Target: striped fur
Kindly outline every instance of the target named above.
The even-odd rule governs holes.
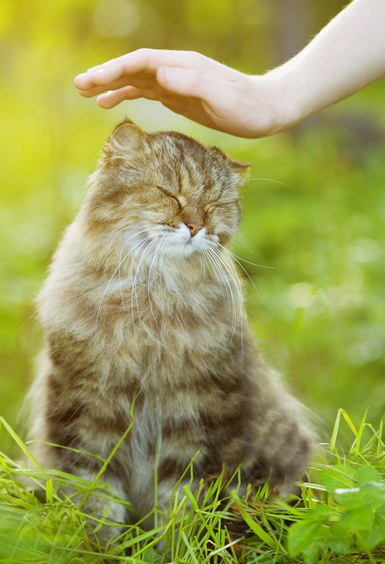
[[[40,371],[31,392],[32,402],[42,407],[33,421],[31,437],[107,457],[130,423],[131,403],[136,389],[135,425],[111,462],[102,480],[108,479],[117,496],[130,501],[141,518],[151,510],[154,498],[154,475],[156,444],[158,449],[159,503],[167,503],[173,486],[196,453],[200,452],[194,464],[194,478],[216,476],[226,464],[230,472],[243,462],[242,472],[245,483],[288,485],[303,471],[314,436],[304,415],[304,408],[288,393],[261,356],[247,326],[238,276],[224,248],[234,236],[242,219],[239,195],[242,165],[233,161],[216,148],[204,146],[181,134],[170,132],[148,134],[126,121],[113,132],[106,145],[97,171],[92,175],[87,196],[75,221],[69,226],[55,254],[48,277],[39,296],[40,314],[45,333],[45,347],[40,360]],[[96,457],[39,444],[36,454],[43,466],[58,468],[93,480],[101,465]],[[101,499],[89,497],[87,510],[101,516],[106,508]],[[109,517],[119,522],[128,518],[119,504],[112,505]],[[186,223],[204,226],[192,238]],[[105,537],[118,532],[108,528]]]

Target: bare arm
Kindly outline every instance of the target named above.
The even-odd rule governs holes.
[[[295,57],[283,66],[270,72],[270,77],[276,72],[287,89],[289,98],[295,100],[295,106],[298,114],[295,123],[299,122],[322,109],[351,95],[373,82],[385,76],[385,2],[381,0],[355,0],[341,12]]]
[[[248,76],[194,52],[152,50],[140,49],[91,69],[75,78],[75,84],[81,94],[87,97],[98,95],[98,104],[103,108],[111,108],[126,99],[144,98],[161,101],[168,108],[206,126],[241,137],[256,138],[270,135],[290,128],[323,108],[347,97],[371,83],[385,76],[385,0],[355,0],[333,19],[301,52],[288,62],[262,76]]]

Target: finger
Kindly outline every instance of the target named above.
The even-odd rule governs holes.
[[[203,107],[201,101],[196,98],[187,98],[172,94],[158,87],[160,91],[145,90],[129,86],[118,90],[105,93],[98,97],[97,102],[100,107],[104,109],[111,109],[120,103],[125,100],[132,100],[140,98],[144,98],[150,100],[160,101],[166,107],[176,113],[184,116],[213,129],[219,129],[217,125],[211,118]]]
[[[208,105],[211,110],[230,107],[235,103],[237,91],[236,83],[212,77],[194,70],[190,70],[166,67],[160,67],[157,73],[157,80],[159,84],[163,89],[171,92],[175,95],[186,97],[194,97]]]
[[[248,91],[250,87],[249,83],[250,79],[242,74],[242,82],[236,82],[219,79],[194,71],[182,69],[166,69],[161,67],[157,74],[158,83],[162,86],[165,91],[171,92],[182,101],[190,101],[194,98],[199,102],[198,107],[189,103],[186,108],[178,112],[193,120],[218,130],[241,136],[245,136],[244,130],[252,117],[252,111],[244,111],[243,106],[253,98]]]
[[[96,73],[102,69],[107,65],[112,64],[117,60],[112,58],[111,60],[103,64],[99,64],[89,68],[87,71],[76,76],[75,75],[74,82],[75,86],[80,90],[85,90],[95,85],[92,81],[92,76]]]
[[[196,70],[202,72],[214,72],[219,76],[229,76],[229,72],[237,72],[199,53],[190,51],[157,50],[155,49],[140,49],[127,54],[115,60],[113,64],[107,66],[105,71],[97,72],[97,81],[106,80],[107,72],[111,73],[121,65],[124,67],[124,74],[131,74],[146,73],[151,75],[156,73],[160,66],[167,66]]]
[[[219,129],[215,122],[211,118],[207,111],[205,110],[201,101],[195,98],[183,98],[179,96],[174,96],[171,95],[167,96],[163,96],[159,98],[161,103],[175,113],[182,115],[187,118],[213,129]]]
[[[97,98],[97,102],[100,107],[104,109],[110,109],[114,107],[120,103],[125,100],[132,100],[140,98],[143,98],[151,100],[159,101],[158,94],[154,91],[141,89],[130,86],[128,86],[118,90],[110,91],[101,95]]]
[[[97,65],[90,68],[84,73],[78,74],[80,75],[75,76],[74,81],[74,86],[80,90],[85,90],[94,86],[94,84],[92,81],[92,76],[104,67],[101,65]]]
[[[98,105],[104,109],[111,109],[120,103],[125,100],[132,100],[140,98],[144,98],[150,100],[160,101],[164,106],[177,113],[212,128],[217,129],[215,122],[209,117],[206,111],[202,109],[202,104],[198,99],[194,98],[188,99],[183,97],[173,95],[159,88],[159,93],[155,91],[140,89],[129,86],[117,90],[105,93],[99,96],[97,100]]]
[[[201,72],[214,74],[219,78],[226,78],[230,80],[238,72],[221,64],[198,53],[186,51],[177,51],[140,49],[103,64],[99,65],[76,77],[74,82],[77,88],[84,90],[90,89],[96,85],[100,86],[108,84],[126,75],[133,75],[141,73],[145,73],[148,75],[154,75],[160,66],[167,66],[197,70]]]
[[[96,95],[102,94],[103,92],[120,89],[126,86],[133,86],[137,88],[141,88],[150,90],[154,90],[156,85],[155,79],[130,77],[123,77],[123,78],[116,80],[106,86],[95,86],[87,90],[83,90],[78,88],[78,92],[84,97],[92,97]]]

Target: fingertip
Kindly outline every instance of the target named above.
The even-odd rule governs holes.
[[[111,104],[111,95],[110,97],[111,92],[107,92],[102,94],[97,97],[97,103],[101,109],[108,109],[112,108],[115,104]]]
[[[76,87],[78,93],[83,97],[89,97],[88,93],[86,92],[88,91],[83,90],[78,87]]]
[[[84,79],[86,73],[82,73],[76,76],[75,77],[73,81],[76,88],[81,89],[82,85],[83,85]]]

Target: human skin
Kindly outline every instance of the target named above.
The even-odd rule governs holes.
[[[91,97],[98,95],[97,102],[101,108],[110,109],[124,100],[143,98],[159,101],[173,111],[208,127],[234,135],[247,138],[258,138],[271,135],[290,128],[324,108],[344,99],[373,82],[385,76],[385,0],[354,0],[341,12],[295,57],[283,65],[263,75],[249,76],[195,52],[140,49],[92,68],[75,78],[75,85],[82,96]]]

